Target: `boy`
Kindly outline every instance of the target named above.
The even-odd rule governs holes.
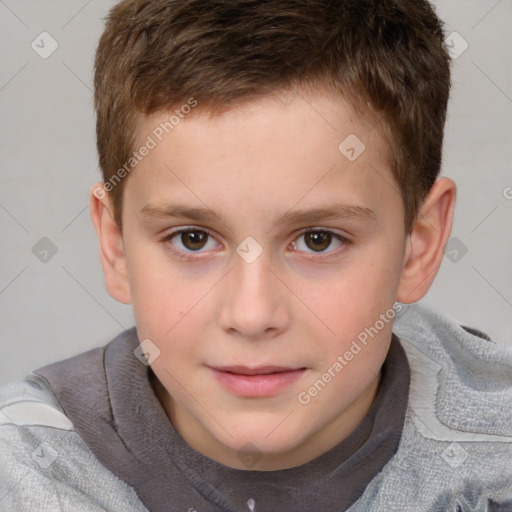
[[[437,273],[451,229],[456,187],[449,178],[438,179],[451,72],[441,23],[426,0],[258,0],[123,0],[112,9],[97,52],[95,83],[98,146],[103,182],[92,188],[91,205],[108,292],[117,300],[133,305],[137,325],[104,346],[40,369],[0,390],[1,510],[145,511],[512,511],[512,353],[435,311],[413,304],[424,296]]]

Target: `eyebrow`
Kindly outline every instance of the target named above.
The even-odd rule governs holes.
[[[376,216],[374,211],[363,206],[340,203],[336,203],[325,207],[306,209],[292,209],[273,218],[273,226],[288,224],[297,224],[330,220],[354,219],[357,220],[375,220]],[[148,204],[141,209],[141,214],[148,219],[153,218],[181,218],[196,221],[211,221],[214,217],[220,220],[231,229],[230,224],[225,217],[206,207],[190,207],[178,204],[173,204],[157,206]]]

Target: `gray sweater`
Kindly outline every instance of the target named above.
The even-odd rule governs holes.
[[[276,472],[241,471],[225,467],[192,450],[173,429],[150,386],[151,371],[137,361],[132,352],[138,342],[134,331],[127,331],[110,344],[38,370],[24,379],[0,388],[0,512],[45,511],[218,511],[371,511],[512,511],[512,351],[464,331],[456,322],[424,306],[414,305],[395,323],[393,343],[383,369],[382,384],[374,406],[357,430],[337,447],[304,466]]]

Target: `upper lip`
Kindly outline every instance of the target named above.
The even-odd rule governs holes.
[[[212,366],[212,368],[218,371],[227,372],[242,375],[265,375],[269,374],[295,371],[305,369],[300,367],[296,368],[277,366],[273,366],[249,367],[237,365],[238,366]]]

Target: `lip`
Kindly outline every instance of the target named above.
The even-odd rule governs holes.
[[[227,389],[233,393],[242,397],[251,398],[257,398],[274,396],[284,389],[292,384],[305,374],[306,368],[293,368],[277,366],[267,366],[252,368],[244,366],[227,366],[225,367],[209,367],[217,381]]]

